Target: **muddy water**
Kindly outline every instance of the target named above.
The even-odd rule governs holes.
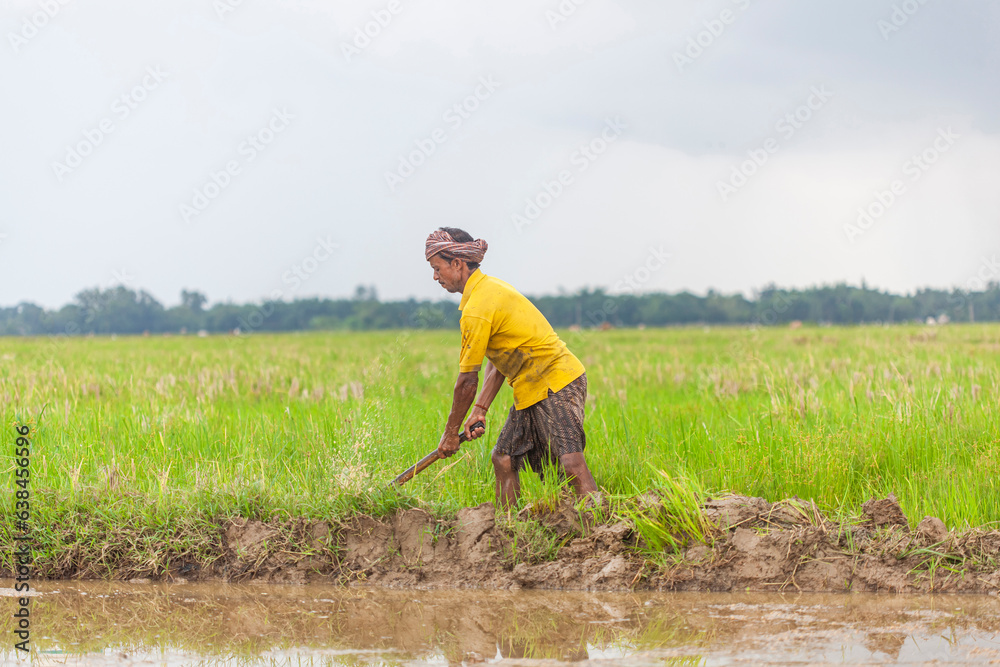
[[[484,662],[510,664],[555,664],[560,662],[595,661],[610,665],[847,664],[1000,664],[1000,600],[994,597],[919,597],[819,594],[645,594],[396,590],[248,584],[138,584],[75,582],[39,582],[31,605],[33,664],[434,665]],[[11,640],[12,581],[0,581],[0,661],[17,663]]]

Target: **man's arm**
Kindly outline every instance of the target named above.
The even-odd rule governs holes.
[[[459,437],[459,431],[463,420],[474,400],[478,384],[478,371],[459,373],[454,389],[453,402],[446,427],[438,446],[438,451],[441,456],[447,458],[457,452],[460,446]]]
[[[483,386],[475,402],[475,406],[465,424],[464,430],[468,439],[475,439],[485,434],[485,428],[478,428],[470,430],[472,425],[482,420],[485,424],[486,413],[503,384],[505,377],[495,366],[492,361],[488,361],[486,368]]]

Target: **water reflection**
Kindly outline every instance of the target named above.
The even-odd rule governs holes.
[[[791,661],[837,664],[942,661],[988,662],[1000,660],[1000,602],[990,597],[882,597],[859,595],[716,594],[631,594],[343,589],[321,586],[198,584],[169,585],[74,582],[39,583],[40,595],[32,600],[32,656],[35,663],[110,664],[356,665],[471,664],[497,661],[538,664],[598,660],[622,664],[692,665],[785,663]],[[0,637],[11,638],[14,598],[0,596]],[[7,663],[18,660],[7,638],[0,654]]]

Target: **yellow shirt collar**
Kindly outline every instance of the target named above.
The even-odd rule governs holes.
[[[477,267],[470,276],[467,281],[463,290],[462,297],[459,306],[458,305],[459,310],[463,310],[472,292],[485,276]]]

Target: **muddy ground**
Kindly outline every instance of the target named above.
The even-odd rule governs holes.
[[[279,524],[235,519],[220,527],[213,553],[196,558],[180,553],[165,573],[150,572],[140,563],[121,561],[110,574],[116,579],[264,581],[288,583],[324,582],[395,587],[447,588],[615,590],[952,592],[996,594],[1000,589],[1000,531],[949,532],[941,521],[926,516],[912,532],[894,497],[864,503],[859,520],[840,524],[822,515],[813,504],[795,500],[770,503],[760,498],[726,496],[707,500],[702,508],[711,526],[706,542],[690,542],[674,553],[651,553],[627,522],[591,525],[567,502],[554,511],[523,511],[518,522],[510,523],[489,504],[461,510],[453,521],[437,520],[422,509],[407,509],[386,520],[360,516],[339,524],[301,520]],[[37,577],[53,579],[108,578],[106,564],[98,571],[71,560],[62,564],[36,559]],[[533,545],[540,540],[558,546],[554,553],[539,554]],[[533,535],[523,532],[526,525],[535,526]]]

